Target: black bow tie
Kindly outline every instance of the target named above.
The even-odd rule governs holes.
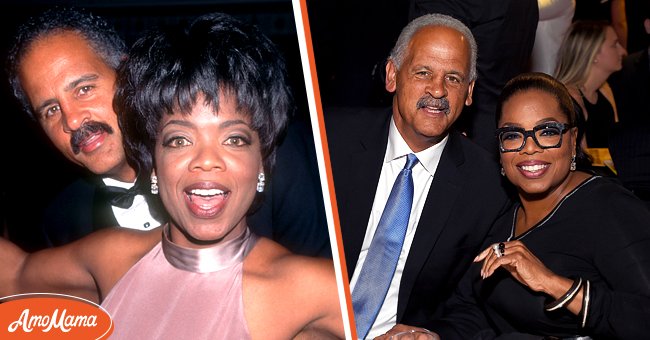
[[[127,189],[119,187],[113,186],[104,186],[103,191],[111,205],[125,209],[131,208],[134,198],[139,193],[133,188]]]

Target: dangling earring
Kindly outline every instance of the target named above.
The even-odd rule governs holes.
[[[501,176],[505,176],[505,171],[503,167],[502,166],[500,170]]]
[[[260,193],[264,191],[265,183],[265,177],[264,173],[259,173],[258,176],[257,188],[257,192],[261,192]]]
[[[576,155],[573,155],[571,161],[570,167],[570,171],[575,171],[576,169]]]
[[[156,175],[152,175],[151,178],[151,194],[156,195],[157,195],[159,191],[158,184],[157,176]]]

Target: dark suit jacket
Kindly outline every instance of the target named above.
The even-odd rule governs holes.
[[[103,184],[99,178],[87,177],[78,179],[65,188],[55,198],[47,208],[44,214],[42,227],[46,236],[48,246],[60,246],[78,239],[96,230],[112,226],[118,226],[117,222],[112,212],[111,206],[107,199],[100,194],[96,195]]]
[[[110,202],[110,197],[102,190],[105,186],[99,177],[89,175],[73,182],[59,193],[45,210],[42,225],[46,239],[47,246],[60,246],[76,240],[94,231],[104,228],[118,226]],[[161,215],[164,210],[157,197],[147,197],[152,216],[164,221],[165,217]]]
[[[488,153],[457,132],[452,132],[443,153],[426,200],[401,280],[397,311],[397,322],[426,327],[427,321],[440,313],[443,302],[449,297],[463,273],[482,248],[484,240],[490,233],[494,221],[505,212],[510,203],[503,188],[497,165],[491,160]],[[328,142],[348,275],[353,273],[363,241],[380,174],[387,143],[391,111],[383,109],[365,110],[325,110],[325,116]]]

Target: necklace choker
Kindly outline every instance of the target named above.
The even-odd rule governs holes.
[[[256,243],[258,237],[247,228],[239,235],[233,239],[218,243],[210,247],[199,249],[183,247],[172,242],[169,237],[169,231],[170,225],[163,226],[162,249],[165,257],[170,264],[175,267],[182,270],[198,273],[204,273],[215,272],[234,265],[241,263]]]

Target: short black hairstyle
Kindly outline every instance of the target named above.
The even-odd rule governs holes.
[[[18,27],[13,44],[9,51],[6,63],[6,68],[11,89],[22,108],[31,118],[35,118],[32,108],[20,82],[18,71],[23,57],[28,52],[35,41],[47,36],[68,31],[77,33],[87,40],[90,46],[95,52],[107,65],[116,71],[126,54],[126,45],[113,27],[104,19],[81,8],[56,6],[46,10],[35,16],[30,18],[24,23]]]
[[[188,115],[200,96],[218,115],[220,94],[224,93],[235,97],[238,111],[250,116],[252,129],[259,134],[265,173],[271,172],[275,158],[275,148],[286,127],[289,115],[293,113],[293,101],[288,84],[284,59],[271,40],[254,26],[222,13],[213,13],[201,16],[192,21],[186,28],[178,27],[148,31],[133,45],[128,58],[118,70],[117,87],[114,103],[120,128],[123,132],[126,155],[136,168],[138,175],[136,186],[143,190],[148,188],[150,175],[154,167],[154,157],[155,143],[162,115],[178,112]]]

